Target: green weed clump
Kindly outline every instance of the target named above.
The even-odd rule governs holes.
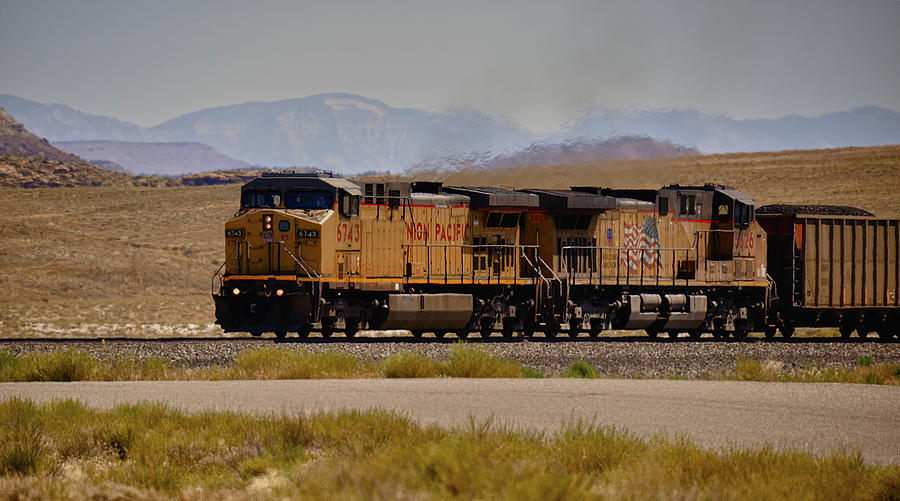
[[[405,350],[384,360],[381,364],[381,371],[384,377],[391,378],[423,378],[436,377],[442,375],[442,369],[441,364],[420,354],[415,353]]]
[[[524,368],[515,361],[504,359],[488,352],[482,348],[462,343],[457,343],[452,347],[450,359],[445,362],[439,362],[409,351],[404,351],[383,361],[380,366],[381,374],[388,378],[408,378],[431,377],[498,378],[544,377],[538,372],[531,369]]]
[[[14,398],[4,403],[0,409],[0,418],[4,424],[0,430],[0,474],[7,475],[25,475],[34,473],[49,463],[48,451],[44,442],[44,431],[43,424],[38,418],[38,410],[33,403],[18,398]]]
[[[462,343],[457,343],[452,347],[450,359],[444,367],[444,374],[451,377],[476,378],[518,378],[523,376],[523,370],[520,364],[514,361],[505,359],[490,353],[480,347],[476,347]]]
[[[17,356],[5,350],[0,350],[0,381],[9,382],[53,381],[62,382],[89,380],[122,381],[127,380],[157,380],[175,378],[180,374],[168,362],[158,358],[152,358],[141,360],[133,356],[112,357],[104,360],[98,360],[82,350],[72,348],[64,350],[45,353],[28,353]]]
[[[396,413],[379,410],[342,412],[337,414],[263,417],[229,413],[186,414],[157,404],[123,405],[108,411],[95,411],[69,399],[36,406],[27,400],[13,399],[0,403],[0,493],[11,499],[109,499],[113,498],[250,499],[268,498],[341,499],[585,499],[895,499],[900,485],[900,467],[867,465],[858,454],[837,453],[826,457],[764,449],[703,450],[687,440],[662,437],[643,439],[626,432],[581,421],[566,424],[557,432],[549,434],[514,429],[476,418],[456,428],[423,427]]]
[[[597,370],[585,361],[574,361],[563,374],[563,377],[572,378],[585,378],[592,379],[600,377],[600,376]]]

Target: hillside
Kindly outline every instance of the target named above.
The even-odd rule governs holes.
[[[155,177],[137,176],[106,170],[89,164],[64,162],[23,155],[0,155],[0,187],[19,187],[24,188],[102,186],[130,187],[135,186],[163,186],[179,184],[179,181]]]
[[[81,164],[83,160],[77,156],[60,150],[52,146],[48,141],[29,132],[22,124],[18,122],[9,114],[4,109],[0,108],[0,155],[18,155],[51,161]]]
[[[77,156],[57,149],[45,140],[31,133],[0,107],[0,187],[22,187],[27,188],[50,187],[105,186],[159,186],[175,182],[157,178],[137,177],[119,172],[115,172],[90,165]]]
[[[117,141],[66,141],[53,143],[60,149],[77,155],[98,166],[105,162],[113,162],[134,173],[151,175],[172,176],[193,172],[245,169],[250,165],[226,156],[205,144],[193,143],[136,143]]]

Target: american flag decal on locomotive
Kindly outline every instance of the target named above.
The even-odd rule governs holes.
[[[622,254],[621,259],[622,263],[628,266],[629,269],[637,271],[642,258],[645,265],[652,269],[656,266],[658,261],[660,265],[662,262],[659,251],[659,233],[656,220],[653,216],[647,215],[642,226],[625,223],[624,228],[624,246],[628,249]]]

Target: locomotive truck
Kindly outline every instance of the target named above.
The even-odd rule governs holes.
[[[758,215],[752,198],[726,185],[666,186],[659,190],[621,190],[579,186],[566,190],[449,186],[436,182],[355,182],[321,172],[312,174],[268,173],[242,186],[239,211],[225,225],[225,261],[212,279],[217,322],[226,332],[273,333],[280,338],[294,332],[304,338],[314,329],[327,338],[339,331],[351,339],[361,329],[408,330],[417,338],[430,331],[439,339],[450,333],[464,339],[471,334],[528,337],[539,331],[549,338],[585,332],[593,338],[606,329],[644,330],[650,337],[711,334],[716,338],[743,338],[752,330],[789,337],[799,326],[838,325],[842,334],[878,332],[883,337],[895,336],[898,319],[898,221],[854,216],[819,216],[786,211]]]

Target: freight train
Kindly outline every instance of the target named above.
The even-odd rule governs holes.
[[[530,337],[538,331],[547,337],[587,335],[594,338],[606,329],[643,330],[648,336],[742,338],[753,331],[790,337],[798,326],[836,326],[843,335],[896,337],[900,320],[898,220],[880,219],[851,212],[782,206],[758,212],[751,197],[726,185],[668,186],[658,190],[625,190],[581,186],[566,190],[452,186],[436,182],[354,182],[322,172],[313,174],[267,173],[241,187],[240,209],[224,227],[225,261],[211,280],[217,322],[226,332],[273,333],[281,339],[291,332],[305,338],[313,329],[330,338],[337,331],[352,339],[360,330],[408,330],[417,338],[429,332],[439,339],[451,333],[462,339],[472,334]]]

